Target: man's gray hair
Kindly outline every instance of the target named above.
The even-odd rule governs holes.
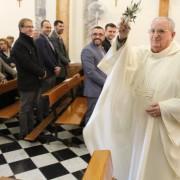
[[[153,22],[154,21],[163,19],[161,20],[167,20],[169,24],[169,27],[172,32],[175,32],[175,24],[173,20],[171,18],[163,16],[158,17],[154,18]]]

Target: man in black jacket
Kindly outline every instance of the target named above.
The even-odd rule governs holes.
[[[112,23],[108,23],[107,25],[106,23],[105,30],[105,39],[102,44],[106,53],[108,53],[106,52],[110,49],[112,41],[116,35],[117,31],[117,29],[116,25]]]
[[[19,116],[20,128],[20,138],[22,138],[28,134],[32,129],[34,124],[34,120],[33,111],[34,104],[38,104],[38,103],[40,96],[41,80],[45,78],[46,76],[46,72],[43,67],[43,66],[38,57],[37,51],[36,47],[32,38],[33,27],[32,20],[30,19],[25,18],[20,20],[19,25],[19,30],[20,32],[19,37],[15,43],[13,48],[12,51],[12,56],[16,61],[15,60],[17,71],[17,79],[18,87],[20,98],[20,104],[21,104]]]

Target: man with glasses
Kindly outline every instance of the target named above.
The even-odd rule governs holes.
[[[102,47],[102,43],[104,40],[105,35],[104,34],[104,29],[99,26],[95,26],[91,31],[91,37],[92,41],[82,50],[81,55],[81,59],[85,78],[84,85],[84,94],[88,99],[88,108],[85,119],[85,124],[87,123],[93,111],[97,101],[100,94],[106,78],[106,76],[97,66],[98,64],[104,56],[105,54],[104,48]]]
[[[43,79],[46,77],[46,72],[43,67],[43,66],[38,57],[37,50],[32,37],[33,29],[32,19],[24,18],[19,21],[19,30],[20,32],[19,37],[15,43],[12,50],[12,56],[15,60],[17,72],[17,81],[20,98],[20,110],[19,115],[20,129],[20,133],[19,138],[22,139],[30,132],[33,128],[34,123],[33,108],[35,104],[39,104],[40,95],[41,81]],[[41,117],[41,112],[38,113],[39,117],[40,119]]]
[[[84,140],[91,154],[96,149],[110,149],[112,154],[114,173],[115,178],[125,180],[180,180],[180,118],[180,45],[174,41],[175,31],[175,27],[174,23],[170,18],[164,17],[158,17],[153,20],[149,31],[150,43],[150,48],[140,47],[131,47],[128,40],[128,35],[130,28],[126,21],[120,22],[119,35],[119,44],[125,39],[127,39],[123,46],[117,51],[117,42],[112,46],[111,56],[109,55],[102,60],[98,67],[107,74],[109,75],[104,86],[103,90],[96,107],[87,125],[84,130]]]

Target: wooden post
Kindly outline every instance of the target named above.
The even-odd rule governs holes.
[[[169,0],[160,0],[159,3],[159,16],[168,16],[169,4]]]
[[[69,49],[69,0],[56,0],[56,19],[58,20],[62,20],[64,23],[65,27],[63,35],[63,39],[67,49]]]

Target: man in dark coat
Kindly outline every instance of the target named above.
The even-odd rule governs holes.
[[[115,37],[117,32],[117,28],[115,24],[111,23],[107,23],[109,24],[106,24],[105,29],[105,39],[102,44],[106,53],[108,53],[106,52],[110,49],[112,41]]]
[[[56,51],[58,56],[58,60],[61,67],[61,72],[59,76],[57,78],[57,83],[59,83],[63,81],[67,76],[67,65],[68,65],[70,61],[69,56],[63,41],[62,36],[64,29],[64,25],[63,21],[59,20],[56,20],[54,23],[54,29],[51,35],[50,34],[50,38]]]
[[[46,72],[43,67],[42,63],[39,60],[36,47],[32,38],[33,27],[32,20],[30,19],[25,18],[20,20],[19,25],[19,30],[20,32],[19,37],[15,43],[12,50],[12,56],[16,61],[15,60],[17,71],[17,81],[20,98],[20,111],[19,115],[20,129],[20,137],[18,138],[22,138],[28,134],[32,129],[34,124],[34,120],[33,111],[34,104],[38,104],[38,103],[40,96],[41,80],[45,78],[46,76]]]

